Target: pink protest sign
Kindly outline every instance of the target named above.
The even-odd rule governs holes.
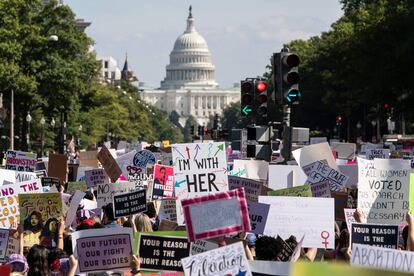
[[[244,187],[229,191],[195,198],[182,200],[181,203],[183,208],[189,240],[192,241],[220,236],[227,234],[232,234],[250,230],[250,224],[246,199],[245,196]]]

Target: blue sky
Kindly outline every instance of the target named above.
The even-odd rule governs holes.
[[[65,4],[69,5],[79,17],[93,23],[85,32],[95,41],[95,50],[99,56],[112,56],[117,59],[121,69],[127,52],[129,63],[139,80],[153,87],[159,87],[160,82],[165,76],[165,67],[169,62],[169,55],[176,39],[185,29],[189,5],[193,5],[193,13],[196,29],[207,41],[216,69],[216,79],[223,88],[229,87],[247,77],[262,75],[272,53],[280,50],[283,44],[295,39],[305,39],[330,29],[330,25],[343,14],[338,0],[191,0],[153,0],[149,1],[137,0],[64,0]]]

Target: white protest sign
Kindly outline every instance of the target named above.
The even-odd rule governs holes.
[[[99,184],[105,184],[110,182],[110,180],[107,174],[104,169],[91,169],[93,170],[89,170],[85,171],[85,175],[86,183],[88,188],[95,187]]]
[[[358,165],[356,164],[347,164],[345,165],[338,165],[339,170],[344,174],[349,177],[347,183],[346,182],[346,187],[351,188],[357,188],[358,186]]]
[[[362,144],[361,147],[360,153],[363,154],[367,154],[365,153],[371,149],[379,149],[383,148],[383,144],[379,144],[365,143],[366,144]]]
[[[388,270],[414,273],[414,252],[385,248],[381,247],[358,244],[353,244],[351,263],[352,266],[360,266],[372,268],[376,268]]]
[[[330,185],[330,189],[333,191],[341,191],[344,189],[345,185],[348,180],[348,176],[347,176],[336,170],[331,168],[327,165],[320,161],[318,161],[313,167],[311,171],[307,180],[307,183],[313,184],[314,183],[319,183],[328,180]]]
[[[297,165],[269,165],[268,187],[274,190],[289,188],[305,184],[307,177],[301,168]]]
[[[65,223],[65,227],[69,227],[72,223],[75,218],[76,214],[78,208],[80,203],[85,195],[85,193],[81,191],[76,191],[70,203],[70,206],[68,211],[66,215]]]
[[[359,176],[358,199],[358,206],[368,223],[397,224],[405,223],[405,218],[406,214],[409,209],[409,185],[411,168],[411,164],[409,160],[395,159],[376,159],[370,162],[367,160],[363,161],[359,158]]]
[[[191,248],[190,255],[194,255],[209,251],[215,249],[219,247],[219,245],[215,243],[205,240],[197,240],[191,243]]]
[[[134,191],[136,187],[134,183],[124,182],[122,183],[115,183],[101,184],[97,186],[97,208],[101,208],[106,205],[113,202],[113,196],[118,193],[125,193]]]
[[[0,169],[0,186],[4,184],[16,183],[16,174],[14,170],[12,170]]]
[[[335,142],[331,142],[330,145],[332,150],[335,150],[337,153],[337,157],[340,159],[351,160],[355,159],[356,145],[355,143],[347,143]]]
[[[132,151],[131,151],[116,158],[116,161],[118,165],[121,169],[124,176],[127,177],[128,175],[127,167],[133,165],[134,157],[136,153],[136,151],[134,150]]]
[[[390,150],[388,149],[368,149],[366,153],[366,158],[369,160],[374,160],[375,158],[384,159],[389,159],[390,155]]]
[[[170,198],[166,199],[163,199],[159,201],[158,201],[160,205],[159,209],[158,214],[160,220],[169,220],[175,222],[177,221],[177,214],[176,199],[174,198]]]
[[[185,276],[202,275],[209,276],[230,275],[239,275],[252,276],[249,265],[247,260],[242,242],[238,242],[233,244],[185,258],[181,260]]]
[[[327,138],[328,137],[310,137],[310,143],[311,145],[316,144],[323,143],[328,141]]]
[[[346,222],[349,233],[351,233],[351,229],[352,223],[355,223],[356,221],[354,217],[354,212],[355,214],[356,209],[354,209],[344,208],[344,215]]]
[[[82,181],[86,182],[85,172],[89,170],[95,169],[93,168],[95,167],[83,166],[79,166],[77,172],[76,181],[78,182]]]
[[[18,171],[34,172],[37,160],[36,155],[35,153],[24,152],[20,151],[14,151],[8,150],[6,156],[6,164],[5,169],[8,169]]]
[[[330,167],[336,170],[339,170],[337,166],[336,162],[333,156],[332,151],[327,141],[326,143],[322,143],[306,146],[302,148],[292,151],[293,156],[299,165],[302,168],[314,162],[322,160],[326,160],[329,166]]]
[[[228,191],[228,186],[227,165],[225,147],[224,142],[217,143],[211,142],[210,143],[190,144],[172,144],[172,151],[174,170],[174,188],[176,197],[180,200],[196,197],[218,192]],[[177,204],[177,224],[184,224],[184,219],[181,207],[181,204]]]
[[[265,161],[259,160],[234,160],[233,171],[243,170],[243,168],[246,172],[246,176],[245,177],[250,179],[262,181],[267,181],[268,177],[268,171],[269,163]]]
[[[273,196],[259,196],[259,203],[271,204],[264,232],[265,235],[275,236],[279,235],[284,239],[290,238],[290,234],[300,238],[305,234],[304,247],[326,248],[330,249],[334,248],[334,240],[335,236],[334,229],[334,224],[335,220],[334,211],[335,211],[333,198],[290,197]]]
[[[259,275],[267,276],[268,275],[276,275],[275,273],[277,272],[277,276],[288,276],[292,274],[290,274],[291,262],[269,261],[253,260],[255,261],[249,261],[250,268],[253,273]]]

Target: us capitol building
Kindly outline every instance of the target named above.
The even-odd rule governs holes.
[[[180,117],[180,124],[184,126],[186,121],[190,115],[194,116],[200,125],[207,125],[211,116],[217,114],[221,115],[224,108],[231,103],[240,101],[240,92],[238,87],[228,90],[224,90],[220,89],[218,84],[215,80],[215,67],[212,63],[211,54],[205,39],[196,31],[190,5],[189,14],[187,21],[187,27],[184,33],[177,38],[174,44],[174,48],[170,54],[170,64],[166,66],[166,77],[161,83],[161,87],[157,89],[143,89],[141,96],[143,100],[170,114],[172,111],[176,111]]]

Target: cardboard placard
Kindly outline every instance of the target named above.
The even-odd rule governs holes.
[[[269,176],[268,187],[275,190],[293,187],[298,186],[305,184],[307,177],[302,168],[297,165],[269,165]]]
[[[255,180],[262,181],[267,181],[268,179],[269,163],[265,161],[259,160],[234,160],[233,164],[233,171],[237,172],[238,171],[245,171],[245,176],[241,176],[239,177],[243,177]],[[237,176],[239,175],[234,175]]]
[[[330,147],[328,143],[327,142],[306,146],[302,148],[292,151],[293,156],[299,165],[302,168],[317,161],[326,160],[328,166],[338,171],[338,168]]]
[[[169,220],[162,220],[159,222],[158,231],[175,231],[179,227],[177,223]]]
[[[330,198],[294,197],[268,196],[259,196],[259,203],[271,204],[270,208],[264,234],[272,236],[280,235],[284,240],[293,235],[297,237],[305,236],[303,247],[327,248],[330,249],[334,248],[334,199]]]
[[[356,145],[355,143],[348,143],[336,142],[332,142],[331,144],[330,142],[331,149],[336,151],[337,153],[337,158],[340,159],[349,160],[353,160],[355,159]]]
[[[374,246],[365,245],[359,244],[354,244],[352,249],[351,266],[359,266],[373,268],[383,269],[393,271],[407,272],[414,273],[414,252],[401,250],[391,249]]]
[[[249,265],[247,260],[242,242],[232,244],[185,258],[181,260],[185,275],[239,275],[252,276]]]
[[[296,187],[278,190],[268,192],[268,195],[271,196],[287,196],[306,197],[312,197],[312,194],[311,185],[301,185],[303,186],[298,186]]]
[[[139,213],[147,211],[146,196],[146,189],[141,189],[143,190],[138,190],[133,192],[127,193],[123,193],[113,196],[113,205],[114,215],[116,218],[121,217],[128,216]]]
[[[382,159],[389,159],[390,155],[390,150],[388,149],[370,149],[366,151],[366,159],[370,160],[374,160],[375,158]]]
[[[176,202],[177,204],[176,199],[172,198],[173,199],[164,199],[160,201],[160,205],[158,213],[159,218],[169,220],[175,222],[177,221],[177,215],[176,210],[177,212]]]
[[[357,244],[373,245],[375,246],[396,249],[398,248],[399,229],[397,225],[391,225],[371,224],[353,223],[352,228],[351,237],[352,245]]]
[[[405,217],[409,207],[409,183],[410,179],[411,165],[409,160],[395,159],[375,159],[373,161],[358,159],[359,169],[358,207],[369,223],[398,224],[405,223]]]
[[[218,248],[219,246],[218,244],[211,242],[207,240],[198,240],[191,243],[191,248],[190,255],[195,255],[212,250]]]
[[[103,146],[97,155],[97,158],[102,165],[105,170],[107,174],[114,183],[122,173],[121,169],[120,168],[111,154],[107,147]]]
[[[216,143],[210,142],[211,143],[189,144],[174,144],[172,147],[172,154],[174,162],[174,187],[176,197],[180,200],[201,196],[218,192],[228,191],[227,163],[226,161],[225,142]],[[180,204],[177,204],[177,221],[180,225],[184,223],[183,212]]]
[[[293,249],[278,235],[276,239],[279,243],[281,247],[276,257],[276,261],[280,261],[285,262],[289,261],[293,253],[294,249],[293,247]]]
[[[86,183],[85,171],[94,169],[94,167],[90,167],[80,166],[77,171],[76,180],[78,182],[82,181]]]
[[[353,223],[356,223],[356,221],[354,217],[354,212],[355,214],[356,209],[344,208],[344,215],[347,226],[349,232],[350,234],[352,229],[351,227]]]
[[[189,256],[190,252],[190,244],[185,237],[180,237],[162,236],[145,234],[141,234],[139,238],[138,252],[141,259],[141,269],[153,271],[183,271],[181,263],[181,259]]]
[[[98,151],[81,151],[80,153],[79,151],[80,159],[80,166],[93,168],[97,168],[99,167],[99,163],[97,157]]]
[[[333,191],[343,191],[347,182],[349,177],[343,174],[337,170],[331,168],[327,165],[320,161],[317,161],[310,172],[309,177],[308,175],[307,183],[313,184],[314,183],[318,183],[323,181],[328,180],[330,185],[330,189]]]
[[[70,203],[69,209],[66,215],[65,222],[65,226],[66,228],[70,226],[75,218],[80,203],[83,198],[84,198],[85,194],[84,192],[80,191],[76,191]]]
[[[332,198],[336,199],[335,200],[335,220],[338,221],[343,221],[345,220],[344,213],[344,208],[347,208],[348,202],[348,194],[343,192],[331,192]]]
[[[67,182],[68,165],[67,164],[67,156],[64,154],[50,154],[49,156],[48,169],[48,176],[51,177],[55,177],[57,178],[63,183]]]
[[[173,197],[174,191],[174,168],[169,166],[165,166],[157,164],[155,164],[154,167],[153,183],[154,183],[153,187],[152,198],[153,200],[165,198],[169,198]]]
[[[254,202],[247,201],[251,228],[250,232],[257,234],[263,234],[268,216],[270,206],[269,204],[265,204]]]
[[[77,231],[72,234],[72,239],[73,255],[79,259],[77,274],[92,271],[105,271],[113,269],[129,269],[129,265],[131,260],[131,252],[133,252],[133,232],[132,228],[120,228],[89,229],[89,230]]]
[[[9,235],[9,229],[0,229],[0,261],[4,261],[6,259],[8,247]]]
[[[315,183],[311,185],[312,197],[323,197],[327,198],[331,197],[331,194],[329,182],[328,180],[324,180],[324,181],[317,183]]]
[[[228,176],[229,186],[229,190],[237,189],[243,187],[245,191],[246,199],[246,200],[256,202],[258,201],[258,196],[261,195],[262,186],[263,186],[262,182],[249,179],[232,176]]]
[[[35,169],[37,161],[36,155],[37,154],[28,152],[16,151],[9,150],[6,154],[6,164],[5,169],[18,171],[33,172],[35,171]]]
[[[310,143],[311,145],[316,144],[327,142],[328,142],[328,141],[327,137],[310,137]]]
[[[244,190],[243,188],[239,188],[239,189],[191,199],[186,199],[181,201],[184,212],[189,241],[201,239],[209,238],[246,231],[246,232],[250,230],[250,224]]]
[[[351,188],[357,188],[358,186],[358,165],[356,164],[347,164],[345,165],[338,165],[340,171],[344,174],[348,176],[349,178],[346,184],[346,187]]]
[[[104,184],[109,183],[109,178],[104,169],[92,169],[94,170],[89,170],[85,171],[85,178],[88,189],[89,188],[95,187],[100,184]]]
[[[66,192],[70,194],[74,194],[76,190],[78,190],[84,192],[88,189],[87,188],[86,182],[82,181],[78,181],[80,182],[68,182]]]
[[[97,207],[100,208],[110,203],[113,203],[113,198],[115,194],[118,194],[128,192],[132,192],[136,189],[135,184],[127,182],[123,183],[111,183],[98,185],[96,189],[97,191]]]

